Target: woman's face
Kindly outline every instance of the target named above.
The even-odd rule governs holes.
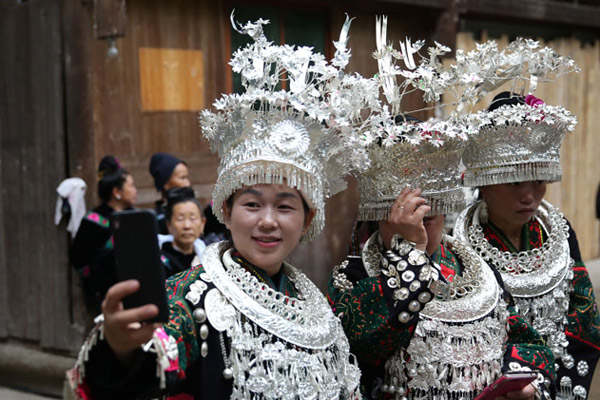
[[[526,223],[533,217],[541,202],[546,191],[546,182],[542,181],[527,181],[527,182],[504,184],[485,186],[480,188],[483,198],[487,204],[489,217],[492,222],[497,225],[508,225],[521,226]]]
[[[133,207],[137,200],[137,189],[132,175],[126,175],[125,181],[120,189],[116,189],[115,194],[116,192],[115,198],[123,204],[125,208]]]
[[[193,244],[193,243],[203,232],[206,219],[202,215],[197,205],[194,202],[186,201],[176,204],[173,208],[171,219],[167,223],[169,231],[174,236],[174,243],[180,248],[186,248]]]
[[[436,216],[426,217],[423,220],[423,224],[427,233],[427,237],[428,241],[427,243],[426,250],[427,254],[432,255],[438,248],[442,238],[444,231],[444,227],[445,219],[444,215],[434,215]]]
[[[174,169],[169,179],[165,184],[163,189],[168,190],[174,188],[188,187],[192,185],[191,184],[189,178],[189,172],[187,167],[184,163],[179,163]]]
[[[284,259],[292,252],[299,242],[304,230],[308,228],[314,216],[314,209],[305,214],[302,197],[298,191],[286,185],[272,184],[259,184],[241,188],[234,194],[231,209],[224,203],[224,212],[226,220],[226,225],[231,232],[233,242],[235,247],[246,260],[272,275],[278,272]]]

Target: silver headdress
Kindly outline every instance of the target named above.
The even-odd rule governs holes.
[[[284,183],[299,190],[311,208],[316,210],[317,214],[303,240],[310,240],[323,229],[325,220],[324,209],[325,198],[338,193],[346,187],[343,177],[352,171],[365,167],[368,162],[356,130],[362,129],[361,111],[369,104],[377,102],[377,87],[375,82],[356,75],[345,74],[343,70],[351,55],[347,47],[348,35],[351,20],[347,18],[337,42],[335,57],[329,62],[320,54],[308,47],[278,46],[268,42],[263,32],[263,26],[269,22],[262,19],[239,27],[231,17],[233,26],[240,33],[248,34],[255,42],[236,51],[230,63],[234,72],[240,73],[245,93],[225,95],[214,103],[216,112],[204,110],[200,117],[204,135],[221,158],[213,198],[217,219],[224,221],[221,206],[226,199],[242,186],[266,183]],[[290,90],[279,89],[284,79]]]
[[[386,43],[387,19],[377,18],[376,28],[377,50],[374,55],[378,62],[379,71],[378,80],[388,103],[381,105],[379,116],[379,128],[365,134],[373,134],[365,140],[371,163],[369,170],[359,176],[360,202],[358,220],[386,220],[394,200],[405,187],[419,187],[431,207],[430,215],[442,214],[460,209],[465,205],[460,180],[460,160],[469,132],[458,117],[441,120],[432,119],[422,122],[414,122],[404,118],[396,124],[397,116],[401,116],[401,101],[404,95],[415,90],[422,90],[424,101],[429,102],[437,100],[451,82],[451,74],[442,70],[442,65],[437,57],[451,50],[437,43],[429,49],[429,58],[423,57],[419,63],[415,63],[414,56],[423,45],[423,40],[413,43],[409,40],[400,43],[400,52]],[[394,59],[403,61],[407,69],[402,69],[394,64]],[[406,79],[401,84],[396,83],[398,74]]]
[[[464,186],[481,186],[524,181],[560,181],[562,173],[560,162],[560,148],[563,138],[567,131],[573,131],[577,119],[563,108],[547,105],[533,106],[526,103],[516,105],[504,105],[492,111],[483,111],[472,116],[480,126],[479,134],[472,137],[463,156],[463,161],[466,167],[464,174]]]
[[[520,104],[503,105],[491,111],[483,111],[467,116],[470,130],[475,130],[479,133],[472,136],[463,156],[465,166],[464,181],[465,186],[479,186],[536,180],[557,181],[561,179],[559,152],[562,140],[567,131],[572,131],[576,124],[576,117],[562,107],[548,105],[531,95],[521,98]],[[551,48],[539,48],[539,43],[531,40],[517,39],[502,51],[498,51],[496,44],[492,42],[478,45],[477,49],[467,54],[457,52],[457,64],[455,68],[468,75],[473,82],[477,82],[463,99],[479,99],[488,92],[508,82],[513,84],[512,93],[519,86],[529,80],[529,91],[533,93],[539,80],[553,80],[565,73],[578,70],[572,59],[557,55]]]

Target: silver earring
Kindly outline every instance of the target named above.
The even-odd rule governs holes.
[[[489,219],[488,209],[487,204],[484,199],[483,201],[482,199],[481,209],[480,207],[479,217],[480,223],[485,224],[487,224]]]
[[[121,200],[121,195],[118,194],[115,196],[116,200]]]

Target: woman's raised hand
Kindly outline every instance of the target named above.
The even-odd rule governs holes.
[[[417,249],[425,251],[428,241],[427,234],[422,220],[431,209],[424,198],[420,197],[421,189],[416,189],[404,188],[393,204],[387,221],[382,221],[378,224],[386,247],[391,249],[391,241],[394,234],[399,234],[402,238],[415,243]]]
[[[114,285],[108,290],[105,298],[102,304],[102,309],[104,316],[104,337],[116,356],[123,364],[127,364],[135,350],[150,340],[155,329],[162,325],[159,323],[145,323],[141,322],[149,319],[158,315],[158,308],[152,304],[148,304],[140,307],[128,309],[124,309],[122,301],[123,298],[136,292],[139,288],[140,283],[136,280],[127,280]]]

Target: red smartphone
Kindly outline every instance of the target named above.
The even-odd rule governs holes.
[[[484,389],[482,393],[477,396],[474,400],[493,400],[497,397],[513,391],[518,391],[524,388],[537,378],[537,372],[515,372],[513,373],[507,373],[499,378],[490,385]]]

